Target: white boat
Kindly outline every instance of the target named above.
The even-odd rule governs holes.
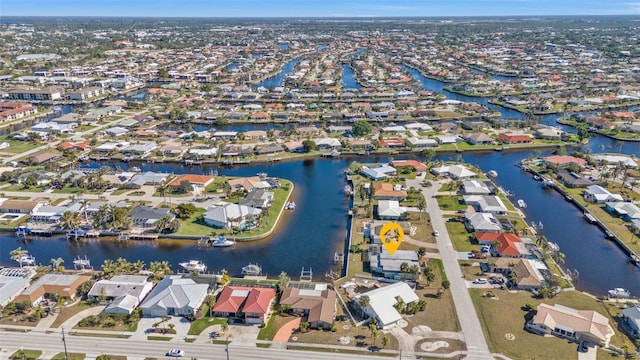
[[[22,255],[17,261],[22,265],[31,266],[35,266],[36,264],[36,259],[34,256],[30,255],[26,254],[28,255]]]
[[[265,172],[260,172],[256,174],[260,179],[266,179],[268,176],[269,175]]]
[[[179,263],[180,266],[186,270],[191,271],[195,271],[202,272],[206,271],[207,267],[202,261],[198,260],[188,260],[190,261],[186,262]]]
[[[608,296],[614,298],[628,298],[630,297],[630,293],[626,289],[620,288],[615,288],[613,289],[608,291]]]
[[[141,172],[141,169],[139,167],[135,166],[134,166],[129,169],[133,172]]]
[[[587,212],[584,212],[584,216],[586,220],[590,223],[595,223],[597,221],[595,217],[591,214]]]
[[[292,201],[293,202],[290,202],[286,203],[285,208],[287,210],[294,210],[296,207],[296,203]]]
[[[554,185],[552,180],[544,179],[542,183],[542,187],[545,188],[549,188],[554,186],[552,185]]]
[[[345,185],[344,187],[344,191],[345,195],[351,195],[352,193],[352,189],[350,185]]]
[[[67,239],[76,239],[87,236],[87,233],[83,230],[79,228],[73,228],[75,229],[68,230],[66,235],[67,237]]]
[[[84,256],[86,257],[82,258],[78,255],[73,261],[74,267],[79,268],[90,268],[91,266],[90,260],[88,259],[86,255]]]
[[[548,243],[550,249],[555,252],[559,252],[560,250],[560,248],[558,244],[551,242]]]
[[[498,174],[495,170],[491,170],[488,172],[488,176],[493,177],[497,177],[498,175]]]
[[[250,263],[242,268],[242,272],[240,272],[244,275],[254,276],[259,275],[262,273],[262,269],[259,265]]]
[[[215,247],[227,247],[232,246],[236,244],[236,241],[227,239],[224,237],[221,236],[214,240],[213,239],[212,246]]]
[[[526,202],[524,200],[520,199],[516,201],[518,202],[517,203],[520,208],[526,208],[527,206]]]

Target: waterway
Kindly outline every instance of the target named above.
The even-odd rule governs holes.
[[[294,58],[283,65],[283,67],[281,71],[273,76],[265,79],[262,81],[253,85],[254,88],[263,87],[267,88],[271,88],[283,86],[285,78],[291,73],[292,73],[295,67],[299,60],[298,58]]]
[[[343,89],[354,89],[358,90],[362,87],[355,78],[355,74],[354,69],[350,66],[346,64],[341,64],[342,73],[341,80]]]
[[[123,242],[96,240],[70,242],[62,238],[52,238],[25,242],[9,235],[0,235],[0,264],[13,264],[8,253],[19,245],[26,249],[45,265],[51,258],[62,257],[70,268],[73,257],[87,255],[97,267],[105,259],[124,258],[143,261],[168,260],[176,270],[179,262],[191,259],[202,259],[213,272],[225,268],[233,275],[238,275],[242,266],[252,262],[258,262],[267,274],[276,275],[282,270],[296,278],[303,267],[314,269],[314,279],[321,279],[326,272],[334,268],[333,259],[335,252],[342,252],[347,224],[348,199],[343,196],[344,178],[342,172],[353,159],[321,159],[216,169],[223,176],[251,176],[261,172],[293,180],[296,187],[294,198],[297,204],[296,210],[286,214],[276,234],[267,239],[226,249],[198,248],[193,242],[175,241],[139,242],[135,241]],[[543,190],[531,177],[513,165],[533,153],[529,151],[511,152],[467,153],[462,156],[464,161],[479,166],[483,171],[496,170],[499,175],[496,180],[502,187],[515,193],[514,199],[523,199],[527,204],[526,213],[528,221],[542,222],[544,226],[540,232],[553,242],[557,243],[566,257],[564,268],[579,272],[577,288],[597,294],[603,294],[612,287],[623,287],[640,296],[640,269],[627,262],[627,256],[613,243],[604,239],[604,235],[599,229],[585,221],[580,211],[555,192]],[[595,135],[586,147],[593,153],[604,152],[617,152],[640,155],[640,143],[622,142]],[[442,92],[450,99],[486,103],[486,99],[468,97],[443,91],[444,83],[423,77],[418,71],[406,68],[428,90]],[[210,173],[214,168],[159,164],[141,164],[141,169],[177,173]],[[384,157],[358,158],[359,162],[388,162]],[[281,79],[293,69],[296,60],[292,60],[284,68]],[[554,124],[556,115],[541,117],[540,122]],[[455,155],[442,155],[443,160],[454,160]],[[508,117],[513,118],[520,113],[507,111]],[[278,126],[270,124],[259,128],[269,128]],[[121,163],[115,164],[127,169],[127,164]],[[501,107],[487,104],[496,110]],[[247,129],[257,127],[248,124]]]

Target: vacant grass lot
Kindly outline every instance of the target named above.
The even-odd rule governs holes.
[[[201,334],[204,330],[213,325],[226,323],[229,321],[225,318],[210,318],[206,316],[192,322],[189,330],[187,335],[197,335]],[[208,314],[208,309],[206,313]]]
[[[481,249],[480,245],[476,244],[472,244],[469,239],[471,233],[467,232],[466,228],[462,222],[453,222],[449,221],[445,223],[453,246],[456,251],[468,252],[474,249]]]
[[[593,298],[576,291],[564,292],[551,299],[544,300],[533,298],[532,293],[526,292],[510,293],[504,290],[490,289],[498,298],[492,298],[482,297],[486,290],[482,289],[470,289],[470,294],[474,303],[490,349],[493,352],[501,353],[513,359],[577,359],[577,345],[555,337],[545,337],[533,334],[524,330],[525,321],[532,315],[522,309],[526,303],[537,305],[543,302],[549,304],[559,304],[577,309],[593,309],[606,316],[610,317],[610,325],[615,329],[617,328],[616,324],[610,316],[609,312],[616,313],[617,309],[599,302]],[[616,330],[616,335],[612,339],[611,343],[619,347],[626,343],[631,344],[627,339]],[[505,337],[506,333],[514,335],[515,340],[509,340]]]
[[[438,195],[437,198],[438,204],[441,209],[445,211],[454,211],[463,210],[467,209],[467,205],[462,202],[462,197],[454,195],[452,196]]]

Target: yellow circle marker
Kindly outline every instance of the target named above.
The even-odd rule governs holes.
[[[404,232],[401,226],[395,222],[391,222],[384,225],[380,231],[380,235],[382,243],[392,256],[399,247],[403,240],[404,236]]]

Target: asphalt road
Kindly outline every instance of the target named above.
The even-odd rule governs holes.
[[[464,335],[468,353],[466,359],[473,360],[491,360],[495,359],[490,352],[476,311],[470,296],[458,262],[458,254],[454,249],[448,234],[444,219],[435,196],[441,184],[432,181],[433,186],[429,187],[423,187],[419,184],[423,179],[407,180],[407,185],[421,190],[427,205],[427,210],[431,218],[431,223],[434,230],[440,232],[437,238],[437,244],[440,255],[443,262],[444,268],[450,282],[450,289],[462,331]]]
[[[89,357],[94,357],[101,354],[119,355],[142,359],[148,357],[161,359],[165,357],[166,352],[173,348],[181,348],[185,354],[185,360],[195,357],[201,360],[210,359],[226,359],[225,345],[165,342],[161,341],[140,341],[124,339],[72,336],[66,335],[67,352],[84,353]],[[380,358],[377,356],[355,355],[340,353],[294,350],[240,346],[229,345],[229,359],[275,360],[286,359],[322,360],[349,359]],[[20,348],[29,349],[37,349],[49,352],[64,352],[64,347],[60,332],[52,333],[31,332],[27,333],[1,331],[0,336],[0,359],[5,359]]]

